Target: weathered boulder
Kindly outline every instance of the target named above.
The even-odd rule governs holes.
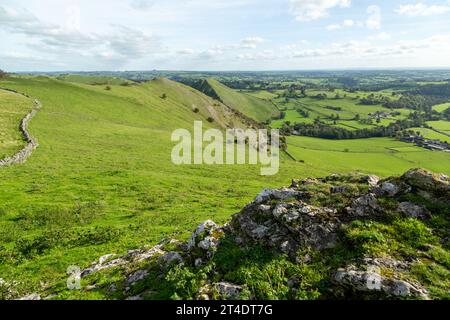
[[[391,296],[396,297],[413,297],[423,299],[429,299],[427,290],[420,285],[410,282],[410,281],[398,279],[394,277],[389,278],[380,274],[380,270],[379,266],[369,265],[365,269],[359,269],[353,265],[346,266],[348,267],[338,269],[332,279],[335,284],[342,287],[356,291],[374,293],[384,295],[387,299]]]
[[[408,202],[400,202],[398,206],[397,210],[402,213],[409,217],[423,219],[429,218],[430,214],[427,209],[422,206],[413,204],[414,203]]]
[[[220,296],[222,298],[226,299],[231,300],[239,298],[240,295],[242,291],[242,287],[240,286],[225,282],[214,283],[214,288],[216,289]]]
[[[347,212],[354,216],[361,217],[366,217],[375,214],[379,213],[382,209],[377,200],[376,195],[372,193],[368,193],[359,197],[353,201],[351,207],[347,208]]]
[[[173,252],[168,252],[159,257],[159,260],[160,264],[167,267],[178,263],[184,263],[184,261],[182,257],[178,252],[175,252],[171,251]]]
[[[201,251],[200,257],[201,259],[204,255],[206,258],[210,258],[216,250],[219,243],[224,234],[224,227],[220,227],[212,221],[208,220],[198,226],[191,236],[188,242],[187,249],[189,251],[192,253]]]
[[[258,204],[265,202],[269,200],[285,200],[291,198],[301,198],[304,194],[303,192],[296,190],[292,188],[284,188],[280,189],[266,189],[261,192],[255,199],[253,203]]]
[[[403,180],[410,185],[416,188],[424,190],[434,192],[442,193],[443,192],[450,192],[450,179],[447,175],[433,173],[424,169],[411,169],[405,173],[402,177]]]
[[[128,277],[125,282],[128,285],[133,285],[137,282],[142,280],[148,275],[148,271],[144,269],[140,269],[133,273],[129,276]]]
[[[337,237],[337,230],[340,225],[340,221],[336,217],[336,210],[333,209],[311,206],[300,200],[295,200],[287,203],[282,201],[271,207],[272,214],[268,216],[266,207],[262,213],[259,204],[253,203],[234,216],[230,224],[234,234],[238,235],[240,240],[246,238],[285,253],[294,253],[301,246],[311,247],[319,250],[332,247],[335,245]]]

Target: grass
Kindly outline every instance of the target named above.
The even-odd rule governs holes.
[[[296,137],[292,136],[287,138],[288,148],[289,152],[298,160],[303,160],[307,165],[316,169],[320,169],[340,171],[360,171],[366,173],[374,173],[383,176],[394,174],[400,174],[412,167],[423,167],[436,172],[450,174],[450,154],[442,152],[434,152],[389,138],[379,138],[348,140],[330,140],[306,137]]]
[[[236,91],[228,87],[213,79],[208,79],[207,81],[209,85],[220,98],[223,103],[228,106],[243,113],[245,115],[259,122],[263,122],[280,113],[271,102],[256,97],[245,93]]]
[[[70,82],[75,83],[79,83],[93,85],[130,85],[134,83],[128,80],[115,77],[97,76],[87,76],[71,74],[67,74],[65,75],[61,75],[57,77],[58,80]]]
[[[446,141],[450,142],[450,136],[448,136],[430,129],[424,128],[412,128],[409,130],[413,130],[415,132],[420,132],[420,133],[424,138],[431,139],[437,139],[442,141]]]
[[[441,131],[445,133],[450,134],[450,121],[431,121],[427,122],[428,125],[439,131]]]
[[[211,99],[196,91],[167,80],[160,79],[141,85],[129,87],[114,86],[108,91],[99,86],[76,84],[41,77],[36,79],[14,78],[0,84],[40,99],[44,106],[30,124],[30,133],[38,138],[40,146],[24,165],[0,168],[0,273],[4,279],[22,281],[24,292],[29,292],[52,280],[66,277],[66,268],[71,265],[87,266],[101,255],[155,243],[174,233],[183,238],[201,222],[207,219],[224,222],[264,188],[289,184],[292,176],[305,176],[310,169],[290,161],[282,161],[279,175],[262,178],[258,166],[177,166],[172,163],[170,157],[173,144],[170,140],[172,131],[179,128],[191,129],[195,120],[203,120],[205,127],[220,127],[218,122],[209,123],[202,111],[194,113],[190,105],[195,104],[202,110],[207,110]],[[322,170],[316,170],[315,174],[327,174]],[[167,99],[160,98],[164,92]]]
[[[450,108],[450,103],[443,103],[445,104],[441,104],[433,106],[433,110],[434,110],[438,112],[442,112],[449,108]]]
[[[222,128],[230,123],[239,125],[239,118],[229,118],[226,107],[193,89],[165,79],[160,79],[133,86],[110,85],[110,90],[105,90],[104,86],[68,82],[45,77],[29,78],[16,77],[0,82],[0,86],[18,90],[39,99],[44,106],[30,123],[31,134],[39,139],[40,146],[25,164],[0,169],[0,275],[7,281],[19,280],[21,293],[32,292],[58,279],[65,281],[67,266],[74,265],[85,267],[102,255],[110,253],[122,253],[129,249],[157,243],[163,238],[171,236],[185,238],[201,222],[209,218],[222,224],[265,188],[287,186],[293,178],[341,173],[357,170],[386,176],[401,173],[407,169],[420,166],[439,172],[450,173],[450,154],[432,152],[388,139],[367,139],[363,141],[334,141],[295,137],[288,137],[289,151],[305,163],[298,163],[283,158],[278,175],[267,177],[260,176],[259,167],[247,165],[231,166],[209,166],[205,165],[179,166],[172,164],[170,157],[173,144],[170,140],[172,131],[179,128],[191,129],[195,120],[203,120],[205,127]],[[18,121],[31,107],[31,101],[8,95],[1,96],[0,105],[14,107],[5,100],[13,99],[16,118],[10,120],[12,130],[1,130],[16,133]],[[261,279],[286,267],[281,259],[278,264],[266,266],[259,271],[246,266],[238,277],[252,283],[245,275],[255,274],[255,279]],[[279,294],[278,286],[269,292],[257,287],[261,281],[254,280],[254,293]],[[78,292],[76,298],[102,298],[89,292]],[[0,122],[8,118],[10,113],[0,113]],[[2,143],[1,148],[7,153],[14,151]],[[210,123],[206,119],[213,115],[215,120]],[[320,281],[311,274],[311,281]],[[401,148],[408,148],[408,152],[401,152]]]
[[[19,129],[19,124],[22,118],[24,118],[26,114],[30,112],[34,105],[32,100],[18,94],[2,90],[0,90],[0,159],[13,155],[25,146],[26,142],[22,134]]]

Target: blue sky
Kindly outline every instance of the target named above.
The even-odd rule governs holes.
[[[0,0],[0,68],[10,71],[112,70],[292,70],[364,68],[450,67],[450,0],[248,0],[39,0]]]

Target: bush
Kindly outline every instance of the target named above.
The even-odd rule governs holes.
[[[214,120],[212,117],[209,117],[208,116],[207,121],[211,123],[215,121]]]

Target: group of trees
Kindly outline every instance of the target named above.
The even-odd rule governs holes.
[[[431,96],[438,97],[446,99],[450,98],[450,81],[449,83],[443,84],[430,84],[418,86],[408,92],[409,93],[413,95]]]
[[[448,108],[444,111],[442,112],[442,116],[444,120],[450,121],[450,107]]]
[[[301,116],[305,118],[309,118],[309,111],[305,110],[301,108],[297,108],[296,110]]]
[[[380,126],[369,128],[354,130],[347,130],[343,128],[331,126],[324,124],[320,121],[317,121],[313,124],[296,124],[290,128],[286,126],[282,128],[282,134],[291,135],[295,132],[296,135],[328,139],[333,139],[337,140],[346,139],[358,139],[376,137],[394,137],[398,131],[400,131],[415,127],[425,126],[425,122],[421,119],[417,118],[418,119],[409,119],[399,120],[386,126]]]
[[[360,100],[360,104],[365,105],[377,105],[386,103],[390,101],[389,98],[386,97],[382,95],[376,95],[372,93],[365,97],[361,98]]]
[[[2,70],[0,68],[0,79],[6,78],[8,74]]]
[[[431,112],[432,106],[442,103],[446,100],[435,96],[431,96],[417,95],[405,94],[407,95],[402,95],[399,99],[395,100],[389,100],[384,103],[383,106],[393,109],[398,109],[403,108],[410,109],[427,112]]]

